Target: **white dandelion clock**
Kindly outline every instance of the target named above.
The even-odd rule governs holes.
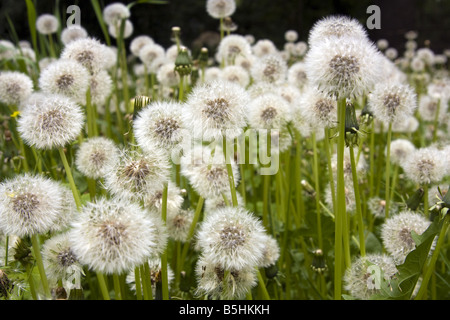
[[[272,40],[266,39],[259,39],[252,47],[252,51],[255,56],[260,58],[266,55],[274,55],[278,53],[278,50]]]
[[[392,83],[381,83],[376,85],[373,91],[369,95],[368,99],[369,107],[375,117],[386,124],[395,122],[397,120],[411,115],[417,106],[416,96],[412,88],[408,84]]]
[[[404,139],[399,138],[397,139],[396,139],[391,142],[390,151],[390,161],[393,163],[401,166],[406,163],[407,159],[409,159],[410,156],[416,149],[414,145],[410,140]]]
[[[226,65],[234,64],[238,57],[248,57],[252,55],[251,47],[247,40],[242,35],[231,34],[226,36],[221,40],[217,49],[217,61],[220,62],[224,61]]]
[[[155,43],[154,42],[153,38],[147,35],[140,35],[135,37],[131,40],[129,49],[134,56],[139,57],[139,53],[142,48],[146,45],[151,44]]]
[[[268,82],[274,84],[278,84],[282,83],[286,80],[288,67],[286,61],[278,54],[268,54],[256,60],[252,67],[251,71],[251,75],[256,82],[262,81],[263,82]]]
[[[444,119],[447,112],[445,101],[443,102],[439,100],[428,95],[423,95],[420,99],[418,107],[418,111],[422,119],[426,121],[435,121],[437,116],[438,121]]]
[[[206,259],[226,270],[239,270],[244,268],[255,267],[260,263],[264,253],[264,249],[265,231],[261,221],[245,209],[240,207],[225,207],[209,213],[202,222],[196,235],[197,244]]]
[[[311,47],[305,57],[305,65],[307,72],[307,77],[311,84],[315,86],[326,94],[335,96],[340,98],[349,97],[359,97],[371,90],[375,84],[382,78],[378,67],[380,59],[380,54],[373,44],[364,39],[346,37],[344,38],[326,38],[316,45]]]
[[[160,60],[165,61],[165,52],[164,48],[160,45],[156,43],[151,43],[144,45],[139,51],[139,57],[142,62],[148,67],[146,68],[151,68],[154,61]]]
[[[288,42],[296,42],[298,40],[298,36],[299,36],[297,31],[295,30],[287,30],[284,35],[285,40]]]
[[[29,76],[20,72],[16,71],[5,71],[0,73],[0,102],[4,103],[8,105],[15,105],[17,106],[27,99],[33,92],[33,83]]]
[[[39,86],[43,93],[60,94],[73,98],[77,102],[81,103],[85,100],[86,92],[87,91],[90,79],[90,73],[85,67],[75,60],[57,60],[49,65],[46,69],[42,70],[39,77]]]
[[[80,63],[92,73],[96,73],[100,70],[106,69],[109,64],[108,57],[110,57],[108,47],[101,43],[97,40],[89,37],[75,40],[67,44],[64,48],[61,54],[60,59],[70,59],[78,61]]]
[[[302,105],[302,113],[304,118],[306,122],[310,123],[312,127],[319,128],[334,128],[337,124],[337,103],[335,99],[332,99],[316,89],[315,87],[308,86],[304,91],[298,103]]]
[[[131,15],[130,11],[128,7],[122,3],[118,2],[114,2],[105,6],[103,10],[103,18],[106,24],[109,25],[114,25],[121,21],[123,19],[128,19]]]
[[[157,290],[156,292],[157,283],[161,281],[161,259],[149,259],[148,262],[149,267],[151,284],[152,292],[152,296],[156,298]],[[135,273],[134,269],[129,272],[126,277],[126,282],[131,290],[134,292],[136,291]],[[167,266],[168,285],[169,291],[173,283],[174,277],[174,273],[170,265]],[[141,292],[145,291],[144,286],[141,280]]]
[[[169,237],[176,241],[186,242],[188,239],[189,232],[194,218],[194,211],[191,209],[182,209],[172,212],[168,212],[167,215],[166,224]]]
[[[206,10],[208,14],[212,17],[216,19],[220,19],[231,16],[235,11],[236,9],[236,5],[235,0],[207,0],[206,3]]]
[[[186,136],[186,132],[182,116],[184,106],[177,102],[163,101],[155,101],[140,110],[133,122],[133,129],[137,144],[141,147],[144,152],[149,153],[153,152],[155,146],[163,149],[169,152],[180,146],[183,140]]]
[[[108,27],[108,31],[110,35],[114,38],[118,38],[121,31],[121,22],[118,22],[114,24],[110,24]],[[129,19],[126,19],[124,23],[123,38],[124,39],[125,39],[129,38],[132,34],[134,30],[134,27],[132,23]]]
[[[65,195],[65,188],[60,183],[39,175],[22,174],[6,180],[0,184],[0,229],[6,234],[16,235],[20,237],[29,236],[40,234],[56,229],[63,228],[58,222],[63,220],[74,211],[70,210],[70,203],[65,202],[69,199]]]
[[[325,39],[332,37],[338,40],[345,38],[351,37],[357,39],[367,39],[367,33],[362,24],[357,20],[346,16],[336,15],[326,17],[316,22],[311,29],[309,35],[308,42],[310,46],[314,46],[318,45]]]
[[[255,129],[276,129],[280,130],[284,129],[292,117],[290,105],[285,99],[278,94],[274,93],[266,93],[252,100],[247,109],[248,124]]]
[[[109,199],[100,198],[94,202],[89,202],[85,205],[70,231],[70,243],[73,251],[80,262],[95,271],[106,274],[120,274],[144,263],[155,251],[157,235],[154,221],[150,215],[137,204],[122,199],[114,198]]]
[[[215,198],[223,194],[223,193],[228,194],[230,191],[229,181],[227,167],[223,154],[223,148],[216,146],[214,152],[210,147],[198,145],[187,151],[180,159],[181,174],[187,178],[194,189],[199,195],[206,199],[211,198]],[[235,185],[237,185],[239,180],[239,169],[235,161],[231,159],[231,164]]]
[[[296,62],[290,66],[287,72],[287,81],[291,84],[297,86],[298,88],[302,88],[307,84],[308,80],[306,71],[305,64],[304,62]]]
[[[174,87],[180,84],[180,77],[179,73],[175,71],[175,64],[171,62],[166,62],[159,68],[156,74],[156,78],[161,85],[163,86],[170,87]]]
[[[377,279],[374,274],[378,271],[382,271],[384,275],[384,280],[389,281],[397,272],[393,259],[389,256],[384,254],[367,254],[366,256],[357,258],[345,272],[344,279],[345,289],[349,291],[350,295],[359,300],[369,300],[371,296],[380,292],[380,287],[382,279]]]
[[[437,148],[431,146],[418,149],[411,153],[408,158],[402,166],[407,177],[414,182],[421,184],[439,183],[443,178],[447,171],[448,161],[445,157],[445,153]]]
[[[113,81],[110,74],[105,70],[100,70],[91,76],[89,86],[90,84],[90,91],[91,103],[101,106],[105,104],[107,99],[111,94],[113,90]]]
[[[170,175],[168,159],[162,150],[156,148],[150,153],[145,153],[135,150],[120,150],[119,155],[111,169],[106,174],[104,183],[106,188],[114,195],[123,198],[131,199],[137,201],[143,200],[151,194],[163,189],[164,185],[168,180]]]
[[[55,16],[51,14],[41,14],[36,20],[36,27],[37,31],[41,34],[46,35],[52,34],[57,32],[59,26],[59,22],[56,16]]]
[[[173,182],[169,181],[167,188],[167,215],[171,214],[175,214],[180,211],[184,200],[182,194],[182,190]],[[144,204],[150,208],[154,209],[159,212],[160,216],[162,211],[163,188],[151,194],[144,200]]]
[[[67,27],[62,30],[61,35],[61,40],[64,45],[66,45],[74,41],[79,39],[83,39],[88,37],[88,34],[86,30],[82,26],[75,24]]]
[[[70,289],[81,289],[81,281],[84,274],[83,267],[74,253],[72,249],[69,237],[69,233],[61,233],[54,236],[45,241],[42,247],[42,256],[44,265],[48,279],[53,286],[56,286],[60,280],[66,292],[70,293]]]
[[[265,235],[264,245],[263,256],[259,264],[259,267],[266,268],[274,265],[277,261],[280,256],[280,249],[279,245],[277,241],[273,236],[269,235]]]
[[[56,94],[49,94],[34,104],[27,104],[24,108],[18,121],[18,130],[25,143],[39,149],[46,149],[59,148],[63,147],[77,138],[82,131],[85,117],[82,109],[78,104],[68,97]]]
[[[104,178],[109,170],[110,170],[119,154],[119,150],[113,140],[105,137],[94,137],[83,141],[76,153],[76,166],[79,171],[87,177],[94,179]]]
[[[204,81],[205,83],[208,82],[218,81],[221,80],[221,75],[222,71],[223,70],[218,67],[212,66],[205,68]]]
[[[232,197],[231,192],[229,189],[228,191],[216,196],[205,199],[204,206],[204,211],[207,215],[210,212],[214,211],[217,209],[232,205]],[[244,204],[244,200],[241,194],[237,191],[236,190],[236,194],[238,205],[243,206]]]
[[[411,234],[413,231],[420,236],[429,226],[432,223],[422,214],[410,211],[402,211],[386,220],[382,226],[381,233],[381,237],[383,241],[383,244],[389,254],[391,254],[397,265],[398,264],[402,264],[407,256],[416,246]]]
[[[229,270],[229,273],[225,273],[225,270],[215,263],[208,261],[205,257],[201,256],[197,262],[195,269],[195,271],[197,278],[197,285],[196,294],[200,296],[205,295],[212,299],[222,299],[226,300],[239,299],[243,299],[245,296],[257,283],[256,271],[254,267],[244,268],[236,270]]]
[[[236,83],[240,85],[245,88],[249,85],[250,81],[250,77],[249,72],[242,67],[241,66],[233,65],[232,65],[224,67],[221,74],[223,80],[230,82]]]
[[[193,137],[209,141],[225,137],[230,140],[235,138],[241,134],[246,124],[245,117],[245,106],[249,103],[249,98],[248,94],[244,88],[238,84],[220,80],[199,85],[193,88],[187,99],[183,113],[183,120],[187,128],[192,128]]]

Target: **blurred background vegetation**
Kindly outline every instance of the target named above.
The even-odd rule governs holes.
[[[251,34],[257,39],[271,39],[281,50],[284,43],[284,32],[290,29],[297,30],[301,40],[307,40],[309,30],[318,19],[330,14],[344,14],[355,18],[365,25],[368,18],[371,14],[366,12],[369,5],[378,5],[381,10],[381,29],[368,30],[373,41],[383,38],[388,40],[390,45],[403,53],[405,40],[404,34],[412,29],[418,32],[418,47],[427,45],[437,53],[450,48],[450,0],[380,0],[376,1],[366,0],[236,0],[237,9],[232,18],[239,28],[235,32],[242,35]],[[133,7],[131,11],[134,28],[133,34],[127,41],[138,35],[147,34],[166,48],[172,44],[170,39],[172,26],[179,26],[182,31],[182,40],[186,46],[194,49],[200,46],[214,47],[218,40],[218,21],[208,15],[205,8],[206,0],[167,0],[165,4],[139,4]],[[93,37],[103,40],[102,33],[89,0],[34,0],[38,14],[60,12],[62,21],[66,21],[66,7],[75,4],[81,8],[81,23]],[[26,5],[24,0],[0,0],[0,39],[11,39],[11,28],[6,18],[9,17],[19,38],[23,40],[29,39]],[[99,0],[102,5],[118,1]],[[133,1],[119,1],[127,4]]]

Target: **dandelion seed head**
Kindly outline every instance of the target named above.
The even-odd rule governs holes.
[[[74,41],[79,39],[83,39],[88,37],[88,33],[87,32],[82,26],[78,25],[70,25],[62,30],[61,33],[61,40],[64,45],[66,45]]]
[[[206,5],[206,10],[208,14],[212,17],[216,19],[225,18],[230,16],[234,13],[236,9],[236,5],[235,0],[207,0]]]
[[[387,124],[399,119],[412,115],[417,106],[416,96],[413,90],[409,85],[397,83],[381,83],[376,85],[373,91],[368,98],[369,107],[375,117]]]
[[[302,105],[301,111],[305,121],[309,123],[313,126],[319,128],[334,128],[337,124],[337,104],[336,100],[329,97],[325,95],[314,87],[307,86],[301,96],[300,100],[298,103]]]
[[[252,128],[259,129],[282,129],[291,119],[292,115],[290,105],[283,97],[275,93],[269,92],[258,97],[252,100],[248,107],[247,115],[249,124]]]
[[[126,19],[125,22],[123,33],[123,39],[125,39],[129,38],[132,34],[134,30],[134,27],[132,22],[128,19]],[[121,26],[121,22],[118,22],[114,24],[109,24],[108,29],[109,34],[114,38],[118,38],[119,36]]]
[[[54,15],[48,14],[41,14],[36,20],[36,28],[38,32],[44,35],[49,35],[57,32],[59,25],[58,19]]]
[[[418,213],[406,210],[408,211],[402,211],[392,216],[383,223],[381,231],[381,237],[383,241],[383,244],[387,251],[393,258],[396,264],[402,264],[407,256],[415,247],[415,243],[411,235],[412,230],[419,235],[425,231],[431,223],[423,214]]]
[[[272,40],[266,39],[259,39],[252,47],[252,51],[255,56],[260,58],[266,55],[275,55],[279,52]]]
[[[33,93],[33,83],[31,79],[27,75],[17,71],[4,71],[0,73],[0,102],[9,105],[15,105],[19,106],[27,98]]]
[[[268,54],[256,60],[252,67],[251,72],[252,76],[256,82],[260,81],[278,84],[285,82],[287,75],[287,71],[288,69],[286,61],[278,54]]]
[[[284,35],[285,40],[288,42],[296,42],[298,39],[298,32],[295,30],[287,30]]]
[[[403,139],[400,138],[392,140],[391,144],[390,153],[390,161],[395,164],[399,165],[403,165],[410,156],[416,149],[413,143],[406,139]]]
[[[167,62],[162,65],[157,72],[156,77],[159,83],[164,86],[170,87],[174,87],[178,85],[180,81],[180,77],[179,73],[175,71],[175,64],[172,62]]]
[[[65,96],[57,94],[49,94],[33,103],[25,105],[21,116],[18,120],[18,130],[25,142],[29,145],[39,149],[50,149],[63,147],[78,137],[84,124],[84,114],[80,106],[71,99]]]
[[[198,230],[197,237],[198,246],[203,254],[208,260],[217,264],[222,268],[227,270],[234,269],[238,270],[247,267],[255,266],[259,264],[263,256],[264,250],[264,241],[265,231],[260,221],[252,214],[243,208],[239,207],[225,207],[209,213]]]
[[[106,69],[109,63],[108,59],[109,55],[108,47],[104,45],[97,40],[89,37],[78,39],[66,44],[61,54],[60,58],[63,59],[75,60],[80,63],[92,73],[96,73],[100,70]]]
[[[269,235],[265,235],[264,248],[263,252],[263,256],[260,263],[259,262],[259,267],[266,268],[271,266],[275,264],[277,261],[280,255],[280,248],[277,241],[273,236]]]
[[[403,168],[407,177],[417,183],[422,184],[439,183],[447,172],[447,167],[448,161],[444,156],[444,152],[432,146],[418,149],[411,153],[410,155],[403,165]]]
[[[127,6],[122,3],[116,2],[115,2],[105,6],[103,10],[103,18],[105,22],[108,26],[110,25],[114,25],[121,21],[123,19],[128,19],[131,15],[130,11]]]
[[[91,103],[95,105],[104,105],[107,99],[113,91],[113,81],[108,71],[104,70],[100,70],[91,76],[89,84],[90,86],[90,93]],[[86,103],[86,95],[84,95],[83,105]]]
[[[154,42],[153,38],[147,35],[140,35],[135,37],[131,40],[129,49],[134,56],[139,57],[139,53],[140,51],[145,45],[154,44]]]
[[[157,232],[153,218],[137,204],[123,199],[115,198],[99,198],[94,202],[88,202],[83,208],[70,231],[70,243],[73,251],[83,265],[87,265],[91,269],[106,274],[120,274],[144,263],[155,251],[156,246]]]
[[[393,259],[389,256],[384,254],[367,254],[366,256],[357,258],[345,272],[344,279],[345,289],[349,291],[350,295],[359,300],[369,300],[371,296],[379,292],[376,281],[381,281],[381,279],[376,279],[374,274],[376,269],[380,269],[384,274],[384,278],[389,281],[397,272]]]
[[[223,80],[230,82],[236,83],[245,88],[249,85],[250,81],[250,76],[248,71],[242,67],[241,66],[233,65],[229,65],[231,66],[226,66],[222,71],[221,76]]]
[[[73,213],[70,209],[71,202],[67,203],[68,199],[65,196],[65,188],[57,182],[39,175],[21,174],[6,180],[0,184],[0,229],[6,234],[16,235],[20,237],[29,236],[36,234],[40,234],[62,228],[59,222],[64,220],[69,215]]]
[[[61,94],[72,98],[81,104],[85,98],[90,79],[89,71],[80,63],[74,60],[58,60],[53,62],[45,69],[41,71],[39,78],[39,86],[44,93]]]
[[[252,50],[250,45],[246,39],[242,35],[231,34],[226,36],[221,40],[217,49],[217,58],[218,62],[224,61],[227,65],[232,63],[237,57],[248,57],[252,55]]]
[[[151,258],[148,262],[150,273],[150,277],[152,292],[152,296],[155,297],[157,292],[157,283],[161,281],[161,259],[157,259]],[[135,274],[134,270],[131,270],[126,277],[126,281],[129,287],[133,292],[136,291]],[[168,286],[170,291],[174,278],[174,273],[169,264],[167,267]],[[144,289],[144,285],[141,281],[141,293]]]
[[[93,137],[83,141],[76,153],[76,166],[79,171],[86,176],[93,179],[103,178],[110,169],[119,153],[118,148],[112,140],[108,138],[98,136],[100,137]]]

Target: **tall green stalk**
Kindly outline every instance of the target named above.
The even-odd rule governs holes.
[[[312,140],[313,148],[313,170],[315,185],[315,193],[316,211],[317,227],[319,248],[323,249],[322,229],[320,203],[320,191],[319,168],[318,155],[316,135],[314,131],[311,136]]]
[[[385,184],[385,198],[386,202],[385,211],[385,216],[386,220],[389,216],[390,202],[390,174],[391,176],[390,169],[390,153],[392,134],[392,123],[389,123],[387,138],[386,149],[386,153]]]
[[[345,183],[344,178],[344,160],[345,138],[345,122],[346,100],[344,98],[338,100],[338,122],[339,130],[337,152],[337,205],[335,217],[335,248],[334,297],[337,301],[342,298],[342,290],[343,260],[344,256],[343,247],[343,224],[346,223]]]
[[[161,257],[161,268],[162,288],[163,300],[169,300],[168,274],[167,259],[167,248],[166,248],[163,253]],[[167,206],[168,188],[168,184],[166,183],[163,190],[162,201],[162,218],[164,222],[165,223],[166,223],[167,217]]]
[[[82,204],[79,192],[74,181],[72,173],[71,168],[68,162],[63,148],[59,148],[58,150],[65,169],[67,178],[77,207],[79,210],[82,206]]]
[[[223,152],[226,164],[228,176],[228,180],[229,182],[233,206],[237,208],[238,204],[235,185],[234,176],[232,166],[232,151],[228,152],[227,141],[226,137],[224,135],[223,138]]]
[[[356,168],[355,157],[352,145],[349,149],[350,153],[350,156],[352,172],[353,184],[355,197],[356,207],[356,213],[358,224],[360,251],[361,257],[364,257],[366,254],[365,246],[364,225],[361,207],[360,193],[359,188],[359,183]]]
[[[41,280],[42,285],[44,290],[45,297],[46,299],[50,299],[51,298],[51,294],[43,262],[41,254],[38,235],[34,233],[31,237],[33,251],[34,255],[38,268]]]

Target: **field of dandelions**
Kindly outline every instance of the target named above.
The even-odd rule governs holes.
[[[237,8],[234,0],[205,0],[205,15],[216,19],[221,41],[215,50],[194,50],[184,45],[181,27],[172,26],[172,46],[165,48],[154,41],[151,34],[135,35],[130,7],[150,5],[113,3],[101,8],[97,0],[90,1],[105,38],[95,39],[79,24],[68,26],[52,14],[37,12],[32,1],[26,0],[30,39],[0,39],[0,161],[0,300],[74,299],[99,300],[229,300],[450,299],[449,183],[450,137],[448,51],[436,52],[418,42],[415,30],[405,34],[405,53],[399,54],[384,38],[372,43],[363,24],[352,17],[333,15],[318,20],[310,30],[308,39],[300,40],[296,30],[285,30],[283,48],[277,48],[272,40],[241,34],[232,17]]]

